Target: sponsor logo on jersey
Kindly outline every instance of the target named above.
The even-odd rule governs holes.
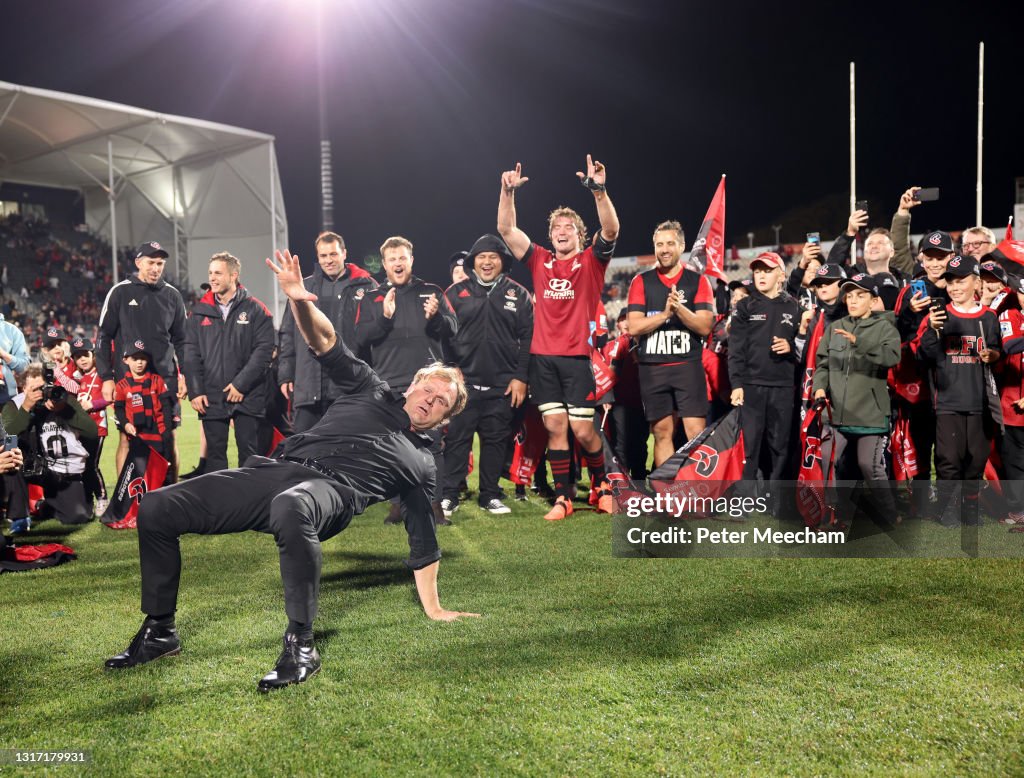
[[[548,288],[544,290],[544,299],[565,300],[574,299],[575,294],[572,283],[569,279],[551,278],[548,282]]]

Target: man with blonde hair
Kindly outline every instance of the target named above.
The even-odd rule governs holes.
[[[289,301],[298,332],[343,393],[314,427],[287,439],[277,459],[252,457],[246,467],[207,474],[148,494],[141,504],[138,519],[143,611],[147,618],[126,651],[106,661],[107,669],[124,669],[181,652],[174,620],[181,566],[179,539],[181,534],[221,534],[253,530],[273,534],[278,545],[287,619],[283,650],[274,668],[257,684],[261,693],[307,680],[319,671],[322,662],[313,642],[313,622],[318,610],[322,542],[337,534],[371,504],[400,495],[411,549],[405,564],[412,569],[421,605],[429,619],[443,621],[478,615],[442,609],[438,599],[437,576],[440,557],[430,500],[437,477],[426,434],[463,410],[467,393],[459,370],[434,364],[418,372],[404,396],[395,392],[348,349],[304,285],[298,258],[280,250],[269,264]]]
[[[568,434],[570,427],[582,450],[598,496],[597,507],[600,512],[611,512],[614,500],[605,480],[603,445],[594,423],[596,392],[590,359],[593,343],[594,319],[619,230],[618,216],[606,190],[606,168],[587,154],[587,173],[577,172],[578,179],[593,195],[601,227],[591,246],[587,244],[586,228],[578,213],[563,206],[551,212],[548,226],[553,252],[534,243],[516,224],[515,191],[528,181],[520,165],[502,174],[497,221],[498,231],[516,259],[526,263],[532,276],[536,300],[529,372],[529,383],[533,402],[537,404],[549,435],[548,458],[555,484],[556,501],[546,520],[562,520],[573,513],[572,499],[575,486],[570,476],[571,462]]]

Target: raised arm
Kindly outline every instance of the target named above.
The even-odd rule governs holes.
[[[516,222],[515,199],[515,191],[530,179],[521,175],[521,163],[517,162],[514,170],[502,172],[497,221],[497,230],[517,260],[522,260],[529,250],[531,241],[524,231],[518,228]]]
[[[304,287],[298,256],[293,257],[288,250],[274,252],[277,263],[267,258],[267,264],[275,274],[280,288],[289,299],[291,311],[298,330],[309,347],[319,356],[331,350],[337,339],[337,335],[328,317],[312,304],[318,298]]]
[[[601,228],[601,236],[607,243],[614,243],[617,239],[620,230],[620,226],[617,214],[606,190],[606,169],[602,162],[593,160],[589,153],[587,159],[587,173],[577,172],[577,176],[583,185],[590,189],[594,195],[597,212]]]

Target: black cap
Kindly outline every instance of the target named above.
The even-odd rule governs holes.
[[[141,353],[151,356],[143,340],[137,339],[136,341],[126,346],[123,352],[123,356],[126,357],[136,354]]]
[[[980,267],[977,261],[970,257],[965,257],[957,255],[949,259],[943,277],[965,278],[971,275],[980,276]]]
[[[67,340],[62,330],[58,327],[49,327],[45,330],[43,341],[44,347],[49,348],[59,343]]]
[[[71,341],[71,351],[72,355],[78,353],[91,352],[95,350],[92,342],[90,339],[82,337],[77,337]]]
[[[746,278],[748,279],[736,280],[730,281],[728,285],[728,290],[732,291],[738,288],[749,288],[752,283],[752,279]]]
[[[1008,276],[1006,270],[997,263],[992,261],[986,261],[981,263],[980,268],[980,274],[983,275],[987,274],[993,276],[1003,284],[1008,285]]]
[[[469,252],[465,251],[458,251],[451,255],[449,262],[449,271],[453,272],[456,266],[464,266],[466,258]]]
[[[466,267],[473,269],[477,255],[484,252],[493,252],[498,254],[502,258],[503,270],[507,270],[511,265],[513,258],[512,254],[506,243],[499,237],[492,234],[485,234],[476,240],[466,257]]]
[[[158,258],[168,258],[169,254],[162,247],[158,242],[152,241],[141,244],[138,248],[135,257],[136,260],[143,257]]]
[[[825,263],[819,267],[810,282],[810,286],[814,286],[817,283],[827,284],[839,280],[845,280],[847,277],[845,270],[841,265],[832,263]]]
[[[874,296],[879,296],[879,291],[877,282],[874,276],[864,273],[857,273],[842,283],[840,290],[840,295],[843,296],[848,292],[855,288],[870,292]]]
[[[930,250],[940,251],[946,254],[954,252],[954,245],[952,237],[949,233],[942,231],[934,231],[924,235],[919,244],[919,252],[924,252]]]

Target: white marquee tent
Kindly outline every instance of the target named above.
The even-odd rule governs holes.
[[[77,190],[83,194],[87,226],[108,238],[114,247],[156,240],[166,247],[173,273],[196,289],[205,279],[209,256],[225,249],[243,260],[242,284],[274,310],[278,320],[281,303],[273,277],[262,261],[277,248],[287,246],[287,224],[281,191],[273,136],[216,123],[165,114],[79,96],[0,82],[0,181]]]

